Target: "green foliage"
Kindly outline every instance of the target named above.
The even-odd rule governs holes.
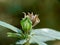
[[[13,26],[7,23],[0,21],[0,25],[9,29],[11,29],[13,31],[17,33],[11,33],[11,32],[6,33],[8,34],[8,37],[16,37],[16,38],[19,38],[19,41],[18,42],[16,42],[16,45],[19,44],[19,45],[22,44],[23,45],[23,44],[26,44],[28,41],[30,45],[30,43],[37,43],[38,45],[48,45],[46,43],[43,43],[50,40],[56,40],[56,39],[60,40],[60,32],[56,31],[52,29],[49,29],[49,28],[42,28],[42,29],[33,29],[33,30],[31,30],[30,34],[28,34],[28,37],[26,38],[27,35],[24,34],[24,33],[21,32],[21,33],[18,32],[18,30],[16,30],[16,27]],[[20,38],[21,38],[21,41]],[[17,29],[18,29],[18,28]]]
[[[8,37],[12,37],[21,38],[22,35],[17,33],[13,33],[9,32],[7,33]]]

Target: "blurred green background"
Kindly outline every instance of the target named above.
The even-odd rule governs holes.
[[[0,20],[3,21],[4,21],[13,25],[19,28],[21,28],[20,23],[21,18],[23,18],[24,14],[23,16],[22,12],[27,12],[25,13],[29,12],[32,13],[30,12],[34,12],[34,14],[38,14],[41,21],[38,25],[33,28],[50,28],[54,29],[58,31],[60,31],[60,20],[59,22],[60,18],[60,0],[0,0]],[[10,44],[15,42],[17,39],[15,38],[8,38],[6,33],[10,31],[11,32],[10,30],[1,26],[0,27],[0,45],[10,45]],[[60,45],[60,41],[56,40],[58,41],[47,42],[48,44],[49,45]]]

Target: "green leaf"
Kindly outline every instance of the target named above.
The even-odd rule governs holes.
[[[19,38],[23,36],[22,35],[17,33],[13,33],[9,32],[7,33],[8,37],[15,37]]]
[[[0,25],[7,28],[12,30],[13,31],[18,33],[22,33],[22,32],[19,28],[15,27],[14,26],[2,21],[0,21]]]

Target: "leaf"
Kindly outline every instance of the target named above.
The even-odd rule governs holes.
[[[38,40],[39,36],[38,38],[34,37],[32,37],[29,42],[32,43],[36,43],[40,45],[48,45],[46,44],[39,39]]]
[[[15,37],[19,38],[23,35],[17,33],[13,33],[9,32],[7,33],[8,37]]]
[[[7,28],[12,30],[13,31],[18,33],[22,33],[22,31],[18,28],[14,27],[14,26],[2,21],[0,21],[0,25]]]
[[[28,41],[25,39],[21,40],[19,40],[19,41],[15,43],[17,44],[22,44],[22,45]]]
[[[39,43],[48,41],[52,40],[56,40],[56,39],[60,40],[60,32],[57,31],[52,29],[47,28],[43,28],[41,29],[33,29],[30,34],[31,37],[30,42],[30,43],[35,42],[41,45],[41,44]],[[46,44],[45,43],[45,45],[46,45]]]

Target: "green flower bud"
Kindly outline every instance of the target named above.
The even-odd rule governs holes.
[[[26,17],[22,19],[20,23],[21,23],[22,28],[24,31],[28,31],[32,29],[32,22],[28,16],[26,16]]]

